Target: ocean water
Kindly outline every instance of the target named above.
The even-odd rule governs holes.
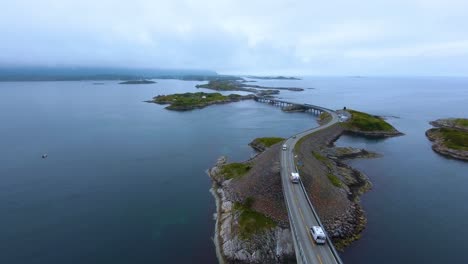
[[[158,94],[195,91],[197,82],[158,79],[155,85],[120,85],[113,80],[97,86],[90,82],[0,82],[0,193],[0,263],[216,263],[213,237],[215,204],[209,190],[211,183],[205,172],[220,155],[227,155],[231,161],[243,161],[254,153],[247,144],[257,136],[287,136],[317,125],[312,115],[303,113],[284,113],[275,107],[250,101],[214,106],[188,112],[165,111],[164,106],[142,102]],[[347,107],[389,117],[388,121],[406,135],[384,140],[372,140],[343,136],[336,145],[361,147],[384,154],[383,158],[368,160],[353,160],[351,164],[367,174],[375,187],[361,198],[368,218],[368,225],[361,239],[345,250],[341,257],[347,263],[462,263],[467,261],[464,251],[468,250],[468,231],[466,227],[468,191],[468,164],[439,156],[431,150],[431,143],[423,136],[429,121],[443,117],[468,116],[468,78],[390,78],[306,77],[299,81],[261,80],[257,84],[275,86],[292,86],[308,88],[303,92],[282,91],[279,97],[294,101],[316,104],[331,108]],[[40,158],[43,153],[49,154],[47,159]]]

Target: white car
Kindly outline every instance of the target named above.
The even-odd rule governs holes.
[[[325,244],[326,242],[326,236],[324,231],[323,230],[320,226],[312,226],[310,229],[310,231],[314,240],[317,244]]]
[[[283,152],[284,151],[287,150],[287,146],[285,143],[282,147]]]

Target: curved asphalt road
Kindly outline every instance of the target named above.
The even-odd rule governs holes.
[[[315,215],[312,208],[309,204],[307,196],[301,182],[297,184],[292,183],[289,178],[292,172],[296,172],[293,149],[295,145],[302,137],[326,128],[338,122],[339,120],[335,112],[321,107],[313,107],[322,110],[331,114],[332,120],[326,124],[303,132],[296,135],[296,138],[289,138],[283,144],[287,144],[287,151],[282,150],[281,157],[281,175],[284,195],[288,211],[289,219],[291,227],[297,259],[297,263],[316,263],[320,264],[331,263],[342,263],[340,259],[333,254],[332,246],[328,239],[326,244],[322,245],[315,244],[310,231],[310,227],[316,225],[320,225],[318,220]],[[303,105],[310,107],[312,105]]]

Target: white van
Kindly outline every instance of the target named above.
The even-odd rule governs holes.
[[[282,150],[287,150],[287,146],[288,145],[284,144],[283,143]]]
[[[299,183],[299,173],[293,172],[292,171],[290,178],[291,182],[294,183]]]
[[[317,244],[325,244],[326,242],[326,238],[325,234],[323,230],[320,226],[312,226],[310,229],[311,233],[313,238]]]

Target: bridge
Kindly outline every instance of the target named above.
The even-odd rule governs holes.
[[[327,128],[339,122],[337,114],[332,110],[318,106],[307,104],[301,104],[270,98],[260,97],[256,97],[255,100],[281,107],[292,107],[317,114],[325,112],[329,113],[333,119],[327,123],[318,127],[307,130],[287,139],[284,143],[287,147],[286,151],[282,150],[281,157],[281,174],[282,184],[293,240],[296,255],[297,263],[303,264],[316,263],[320,264],[331,263],[343,264],[328,235],[326,245],[317,245],[314,241],[310,232],[311,226],[320,226],[325,230],[310,200],[302,181],[297,184],[292,183],[289,178],[292,172],[297,172],[294,159],[294,147],[300,139],[310,134]]]
[[[255,97],[254,100],[258,102],[261,102],[269,104],[280,107],[284,110],[300,110],[306,112],[311,112],[314,114],[318,115],[324,112],[330,113],[335,111],[325,108],[309,104],[303,104],[286,101],[273,98],[265,97]]]

